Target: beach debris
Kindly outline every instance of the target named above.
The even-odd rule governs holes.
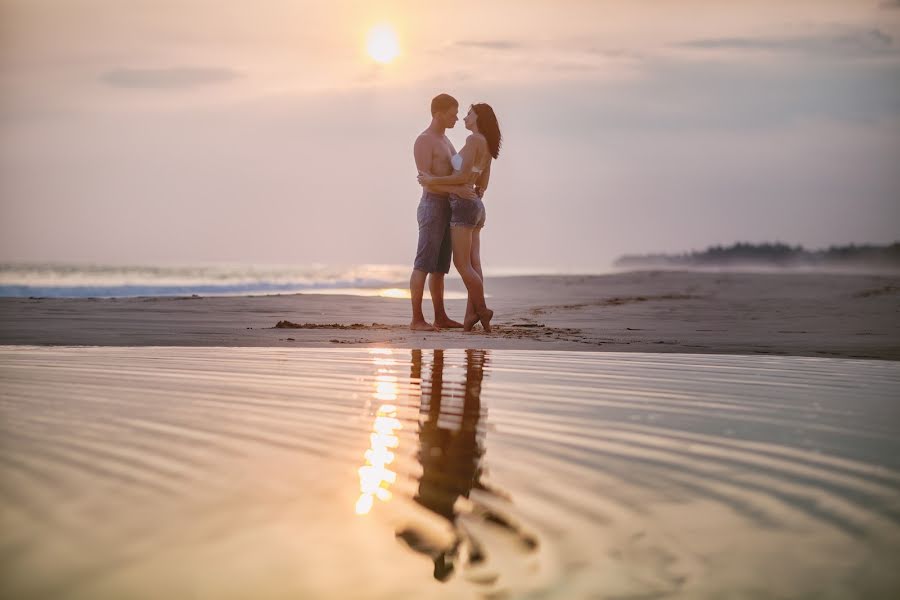
[[[339,344],[361,344],[372,343],[372,340],[367,339],[363,338],[351,339],[338,339],[335,338],[328,340],[332,343]]]
[[[379,323],[373,323],[370,325],[360,323],[346,324],[333,323],[329,324],[307,323],[296,323],[286,320],[281,320],[273,328],[280,329],[284,328],[291,329],[327,329],[350,330],[373,329],[392,329],[397,327]]]

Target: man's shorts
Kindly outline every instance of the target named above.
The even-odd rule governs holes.
[[[417,209],[417,215],[419,231],[418,244],[414,265],[414,269],[428,273],[437,272],[449,273],[451,263],[451,248],[450,225],[451,210],[448,197],[426,192],[422,196]]]

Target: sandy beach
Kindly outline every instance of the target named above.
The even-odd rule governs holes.
[[[900,276],[808,273],[726,273],[647,271],[598,276],[557,276],[488,278],[486,287],[498,330],[492,334],[458,332],[415,333],[408,330],[409,303],[407,299],[310,294],[242,297],[143,298],[119,299],[0,299],[0,344],[63,345],[249,346],[298,347],[377,346],[432,348],[465,348],[797,355],[804,356],[900,359]],[[451,316],[462,317],[465,302],[457,299],[446,301]],[[460,280],[448,280],[448,291],[464,292]],[[275,328],[282,321],[293,323],[299,328]],[[431,315],[429,302],[426,298],[426,315]]]

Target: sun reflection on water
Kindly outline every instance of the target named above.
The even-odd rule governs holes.
[[[398,409],[395,403],[398,397],[398,378],[391,374],[396,361],[389,356],[393,353],[388,349],[377,348],[371,351],[373,363],[378,367],[374,383],[375,389],[372,397],[383,403],[376,409],[370,437],[370,446],[364,454],[366,462],[359,470],[360,486],[360,496],[354,509],[357,515],[369,514],[376,498],[384,502],[391,499],[390,487],[396,480],[396,473],[387,467],[395,460],[395,454],[392,450],[399,446],[399,438],[397,434],[403,427],[401,422],[397,417]]]

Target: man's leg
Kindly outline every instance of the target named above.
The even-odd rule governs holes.
[[[422,310],[422,303],[427,273],[418,269],[414,269],[410,278],[410,291],[412,307],[412,319],[410,326],[410,330],[427,331],[436,331],[437,328],[428,323],[425,319]]]
[[[429,274],[429,289],[432,299],[435,317],[435,325],[442,328],[462,328],[463,324],[455,321],[450,318],[446,312],[444,302],[444,282],[445,274],[442,272],[434,272]]]
[[[429,272],[437,270],[440,262],[445,223],[444,216],[445,211],[441,203],[425,195],[421,200],[417,209],[418,233],[418,241],[414,267],[410,279],[410,293],[412,308],[412,320],[410,324],[410,329],[420,331],[435,331],[439,330],[425,320],[422,310],[422,302],[426,280]]]

